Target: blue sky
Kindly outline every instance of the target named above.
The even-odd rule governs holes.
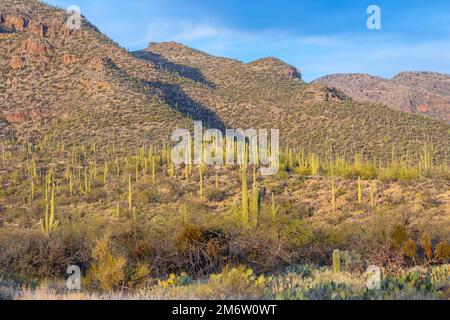
[[[177,41],[212,54],[238,59],[245,62],[268,56],[275,56],[299,68],[306,82],[330,73],[358,72],[390,77],[401,71],[422,70],[450,73],[450,0],[371,0],[226,0],[49,0],[45,2],[65,8],[71,5],[78,5],[84,15],[103,32],[127,49],[136,50],[146,47],[149,41]],[[382,30],[370,30],[366,27],[367,7],[373,3],[381,8]]]

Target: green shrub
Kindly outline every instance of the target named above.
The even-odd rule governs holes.
[[[208,201],[214,201],[219,202],[225,200],[227,196],[226,192],[222,190],[211,187],[210,187],[205,190],[205,196]]]
[[[106,235],[97,242],[92,252],[93,263],[87,274],[85,280],[88,287],[105,291],[113,291],[119,289],[124,283],[126,279],[125,269],[127,262],[126,257],[113,253],[111,248],[110,235]]]

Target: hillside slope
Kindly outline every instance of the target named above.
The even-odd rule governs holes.
[[[114,131],[118,137],[128,141],[156,138],[169,134],[171,126],[184,125],[184,117],[165,102],[160,93],[152,86],[148,85],[146,81],[154,81],[160,76],[151,65],[135,59],[128,53],[102,34],[83,18],[81,30],[69,30],[66,26],[68,15],[63,11],[43,4],[37,1],[27,1],[7,0],[0,3],[1,25],[0,42],[0,101],[3,101],[1,109],[2,115],[17,131],[19,138],[40,139],[45,133],[51,133],[57,127],[59,136],[69,141],[74,140],[111,139]],[[145,81],[136,77],[142,71],[147,75]]]
[[[177,43],[151,43],[147,49],[135,53],[136,57],[149,61],[164,70],[169,70],[174,73],[173,81],[179,84],[190,97],[204,105],[227,124],[234,127],[280,128],[283,143],[301,147],[320,153],[326,153],[331,149],[342,154],[354,154],[355,150],[361,150],[376,157],[383,158],[395,148],[402,155],[421,150],[424,143],[434,145],[437,153],[448,159],[449,127],[441,122],[396,111],[379,105],[375,106],[355,102],[333,89],[329,89],[319,83],[309,84],[302,81],[299,72],[294,68],[274,58],[261,59],[248,64],[229,59],[216,57]],[[186,76],[194,81],[183,81]]]
[[[206,126],[221,128],[230,127],[280,129],[282,144],[306,149],[325,155],[332,151],[344,155],[352,155],[360,151],[380,159],[390,157],[394,148],[400,155],[420,154],[424,144],[431,146],[437,158],[448,160],[450,133],[448,125],[427,118],[406,114],[381,106],[371,106],[353,101],[336,91],[319,84],[308,84],[302,81],[299,71],[275,58],[266,58],[247,64],[235,60],[220,58],[174,43],[151,44],[149,48],[132,54],[121,48],[83,18],[81,30],[68,30],[66,26],[67,14],[63,11],[34,0],[5,0],[0,3],[0,76],[1,128],[5,128],[18,139],[38,141],[44,137],[69,143],[92,142],[107,143],[113,141],[130,145],[170,143],[170,135],[175,128],[188,126],[193,120],[202,120]]]
[[[404,72],[397,75],[392,79],[388,79],[362,74],[339,74],[326,76],[318,79],[314,82],[325,85],[331,88],[335,88],[358,101],[373,103],[384,104],[399,110],[412,113],[423,114],[450,123],[450,75],[427,72]]]

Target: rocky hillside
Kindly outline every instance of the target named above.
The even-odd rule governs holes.
[[[316,82],[339,90],[358,101],[371,103],[384,104],[399,110],[412,113],[423,114],[450,123],[450,75],[427,72],[404,72],[399,74],[392,79],[388,79],[362,74],[340,74],[327,76],[314,81]]]
[[[160,75],[151,64],[136,59],[99,32],[96,28],[83,18],[81,30],[69,30],[66,26],[68,15],[63,11],[43,4],[38,1],[5,0],[0,3],[0,96],[2,117],[13,127],[19,138],[40,140],[45,134],[57,134],[66,140],[109,139],[115,134],[126,141],[142,140],[150,137],[159,138],[164,134],[169,135],[171,126],[184,125],[184,117],[164,101],[162,94],[152,86],[148,85],[146,81],[155,81]],[[145,79],[139,76],[145,72]]]
[[[407,153],[423,144],[424,139],[431,142],[438,136],[444,139],[436,144],[445,145],[442,150],[448,148],[449,132],[445,124],[422,117],[418,117],[395,111],[382,106],[369,106],[365,103],[357,103],[336,90],[318,83],[308,84],[302,81],[299,71],[277,59],[271,58],[262,59],[246,64],[235,60],[216,57],[171,41],[170,43],[151,43],[147,49],[135,53],[136,57],[151,62],[162,69],[171,71],[177,77],[187,77],[194,81],[180,81],[179,84],[190,97],[206,106],[229,126],[238,127],[250,127],[280,128],[283,139],[291,145],[303,147],[316,152],[333,149],[339,152],[348,154],[361,149],[379,158],[391,152],[393,147]],[[203,84],[202,90],[198,90],[194,84]]]
[[[98,29],[83,18],[81,30],[69,30],[66,26],[68,15],[63,11],[34,0],[2,0],[0,5],[0,128],[2,137],[11,136],[23,140],[39,141],[43,138],[76,143],[94,141],[101,143],[115,142],[130,145],[170,143],[170,136],[174,128],[187,126],[194,120],[201,120],[209,127],[275,128],[280,129],[282,144],[303,148],[322,154],[328,154],[331,150],[342,155],[353,155],[357,150],[378,158],[391,157],[393,148],[402,154],[420,153],[424,144],[432,146],[436,155],[448,160],[450,133],[449,126],[441,122],[402,113],[383,106],[369,106],[351,100],[339,92],[317,83],[309,84],[303,82],[299,71],[275,58],[265,58],[246,64],[235,60],[215,57],[176,43],[151,44],[147,49],[133,53],[128,52],[102,34]]]

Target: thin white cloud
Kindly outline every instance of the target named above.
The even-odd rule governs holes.
[[[343,73],[352,72],[369,73],[382,76],[389,76],[401,71],[410,70],[425,70],[445,72],[450,72],[450,60],[447,54],[450,50],[450,40],[441,40],[422,42],[408,42],[398,35],[381,33],[357,34],[347,34],[304,36],[287,32],[283,30],[238,30],[208,22],[195,22],[182,20],[156,19],[148,26],[147,41],[177,41],[208,52],[212,54],[221,55],[233,58],[239,58],[245,61],[260,58],[265,55],[276,56],[283,59],[301,69],[306,80],[312,80],[317,77],[332,73]]]
[[[173,19],[155,19],[148,25],[147,35],[151,40],[160,41],[173,41],[186,42],[210,40],[218,40],[227,41],[232,40],[238,42],[249,40],[255,40],[266,34],[270,33],[270,30],[266,31],[251,32],[247,31],[233,29],[205,22],[199,22],[195,23],[191,21],[181,20],[174,21]]]

